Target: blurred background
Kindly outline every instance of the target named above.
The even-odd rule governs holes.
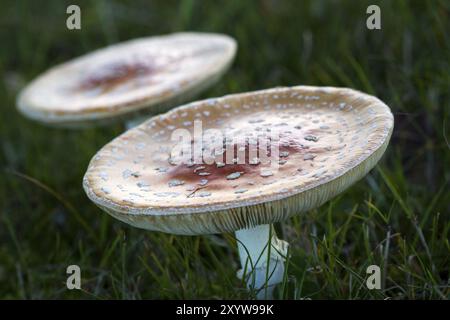
[[[395,127],[391,143],[381,163],[364,179],[337,198],[318,209],[295,218],[277,227],[281,237],[291,243],[287,279],[277,290],[276,297],[282,299],[441,299],[449,297],[450,135],[450,20],[450,1],[409,1],[273,1],[11,1],[1,1],[0,25],[0,298],[19,299],[57,299],[246,298],[251,297],[237,278],[238,258],[232,235],[185,237],[137,230],[113,219],[92,204],[82,191],[81,180],[90,159],[100,147],[122,132],[122,125],[75,130],[49,128],[23,118],[15,109],[15,96],[25,84],[49,67],[104,46],[133,38],[187,30],[226,33],[236,38],[239,47],[235,63],[219,83],[198,98],[204,98],[277,86],[304,85],[351,87],[377,96],[390,106],[395,116]],[[378,264],[382,271],[382,290],[368,290],[365,284],[367,265]],[[66,285],[66,267],[72,264],[80,265],[82,274],[82,290],[67,290]],[[81,30],[68,30],[66,9],[72,3],[81,7]],[[375,3],[381,8],[381,30],[368,30],[366,8]]]

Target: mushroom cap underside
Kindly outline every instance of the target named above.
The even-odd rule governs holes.
[[[25,116],[44,123],[63,126],[80,126],[132,117],[137,113],[157,114],[189,99],[214,84],[229,67],[235,55],[237,46],[235,40],[225,35],[208,33],[186,32],[131,40],[100,49],[52,68],[38,77],[22,90],[17,99],[17,107]]]
[[[278,88],[233,95],[191,103],[150,119],[141,125],[126,132],[102,148],[92,159],[83,181],[85,190],[92,201],[118,219],[140,228],[178,234],[202,234],[227,232],[262,224],[277,222],[319,206],[344,190],[368,173],[380,159],[388,144],[393,128],[393,117],[389,107],[375,97],[350,89],[342,88],[298,86],[287,88]],[[191,135],[190,146],[201,141],[203,152],[212,151],[207,147],[218,136],[222,149],[213,148],[214,162],[189,157],[187,161],[174,163],[174,149],[178,142],[172,138],[179,132]],[[254,158],[251,154],[251,146],[260,146],[266,137],[268,142]],[[240,145],[234,140],[226,140],[230,137],[245,137]],[[199,139],[196,133],[200,124],[203,134]],[[263,149],[267,156],[263,162]]]

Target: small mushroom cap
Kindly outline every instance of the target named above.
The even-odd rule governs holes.
[[[343,88],[299,86],[288,88],[278,88],[228,96],[191,103],[150,119],[141,125],[126,132],[102,148],[92,160],[84,178],[84,189],[91,200],[116,218],[137,227],[177,234],[198,234],[221,233],[281,221],[321,205],[347,188],[368,173],[380,159],[388,144],[393,128],[393,117],[389,107],[375,97],[350,89]],[[202,120],[203,131],[213,128],[253,137],[278,128],[280,134],[279,143],[279,169],[273,172],[266,164],[246,158],[244,163],[176,164],[171,162],[171,150],[176,143],[171,138],[173,131],[182,127],[192,133],[195,120]]]
[[[143,38],[128,41],[103,48],[52,68],[33,80],[19,95],[17,101],[18,108],[25,116],[44,123],[69,127],[76,127],[136,116],[137,113],[157,114],[188,100],[215,83],[228,68],[234,58],[237,46],[235,40],[225,35],[208,33],[177,33],[169,35]]]

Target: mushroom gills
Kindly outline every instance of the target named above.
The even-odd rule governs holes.
[[[272,225],[268,224],[235,231],[242,270],[241,268],[237,273],[238,278],[246,281],[247,287],[251,290],[256,290],[256,299],[273,299],[273,291],[276,285],[282,282],[285,271],[285,264],[288,248],[288,243],[277,238],[276,233]]]

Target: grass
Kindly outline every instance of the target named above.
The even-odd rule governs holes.
[[[395,116],[395,128],[391,143],[381,163],[364,179],[324,206],[277,226],[278,235],[291,243],[286,281],[278,289],[275,297],[286,299],[443,299],[449,297],[450,161],[449,127],[450,99],[450,6],[448,1],[265,1],[79,1],[82,12],[82,31],[70,31],[65,28],[65,8],[75,1],[49,1],[42,3],[27,1],[5,1],[0,12],[0,108],[2,116],[0,124],[0,298],[17,299],[122,299],[249,298],[244,285],[234,274],[239,267],[235,240],[231,234],[194,237],[184,237],[138,230],[116,221],[93,205],[81,189],[81,180],[90,158],[102,146],[123,130],[120,125],[75,131],[45,127],[21,117],[15,109],[15,96],[22,86],[48,67],[103,46],[130,38],[186,30],[221,32],[234,36],[239,44],[238,56],[232,68],[218,85],[203,94],[201,98],[277,86],[302,84],[352,87],[378,96],[391,107]],[[379,4],[382,14],[382,30],[367,31],[365,10],[369,4]],[[66,290],[66,267],[71,264],[80,265],[82,272],[82,290]],[[365,285],[366,268],[374,263],[382,269],[382,290],[368,290]]]

